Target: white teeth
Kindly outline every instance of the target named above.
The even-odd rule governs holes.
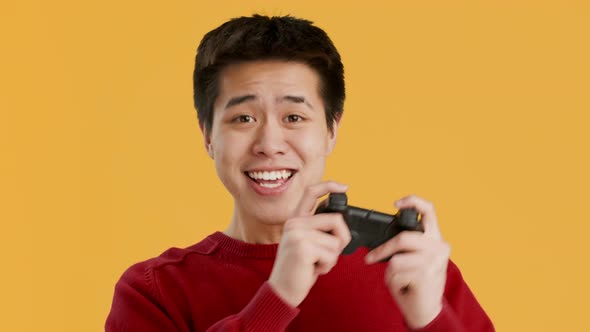
[[[271,180],[273,181],[279,179],[286,179],[290,177],[292,173],[291,171],[287,170],[282,170],[278,171],[258,171],[248,172],[248,175],[252,178],[258,180]]]
[[[260,186],[268,188],[275,188],[281,185],[280,183],[260,183]]]

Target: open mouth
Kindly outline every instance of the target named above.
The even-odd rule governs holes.
[[[262,187],[271,189],[276,188],[280,186],[289,180],[297,171],[290,169],[281,169],[283,170],[263,171],[250,171],[244,172],[248,177]]]

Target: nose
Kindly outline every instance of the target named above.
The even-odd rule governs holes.
[[[285,140],[285,133],[280,124],[270,119],[268,119],[260,124],[256,130],[256,135],[253,147],[253,153],[259,156],[263,156],[271,158],[277,155],[282,155],[286,153],[288,146],[287,142]]]

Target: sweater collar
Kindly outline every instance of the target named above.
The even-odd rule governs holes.
[[[217,247],[234,256],[256,258],[275,258],[278,247],[278,244],[254,244],[241,241],[228,236],[222,232],[219,231],[212,234],[207,238],[215,248]]]

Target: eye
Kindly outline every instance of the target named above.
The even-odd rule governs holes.
[[[300,115],[295,114],[291,114],[287,116],[286,119],[287,122],[300,122],[304,120]]]
[[[252,116],[248,115],[240,115],[236,117],[231,121],[235,122],[244,123],[254,122],[255,120]]]

